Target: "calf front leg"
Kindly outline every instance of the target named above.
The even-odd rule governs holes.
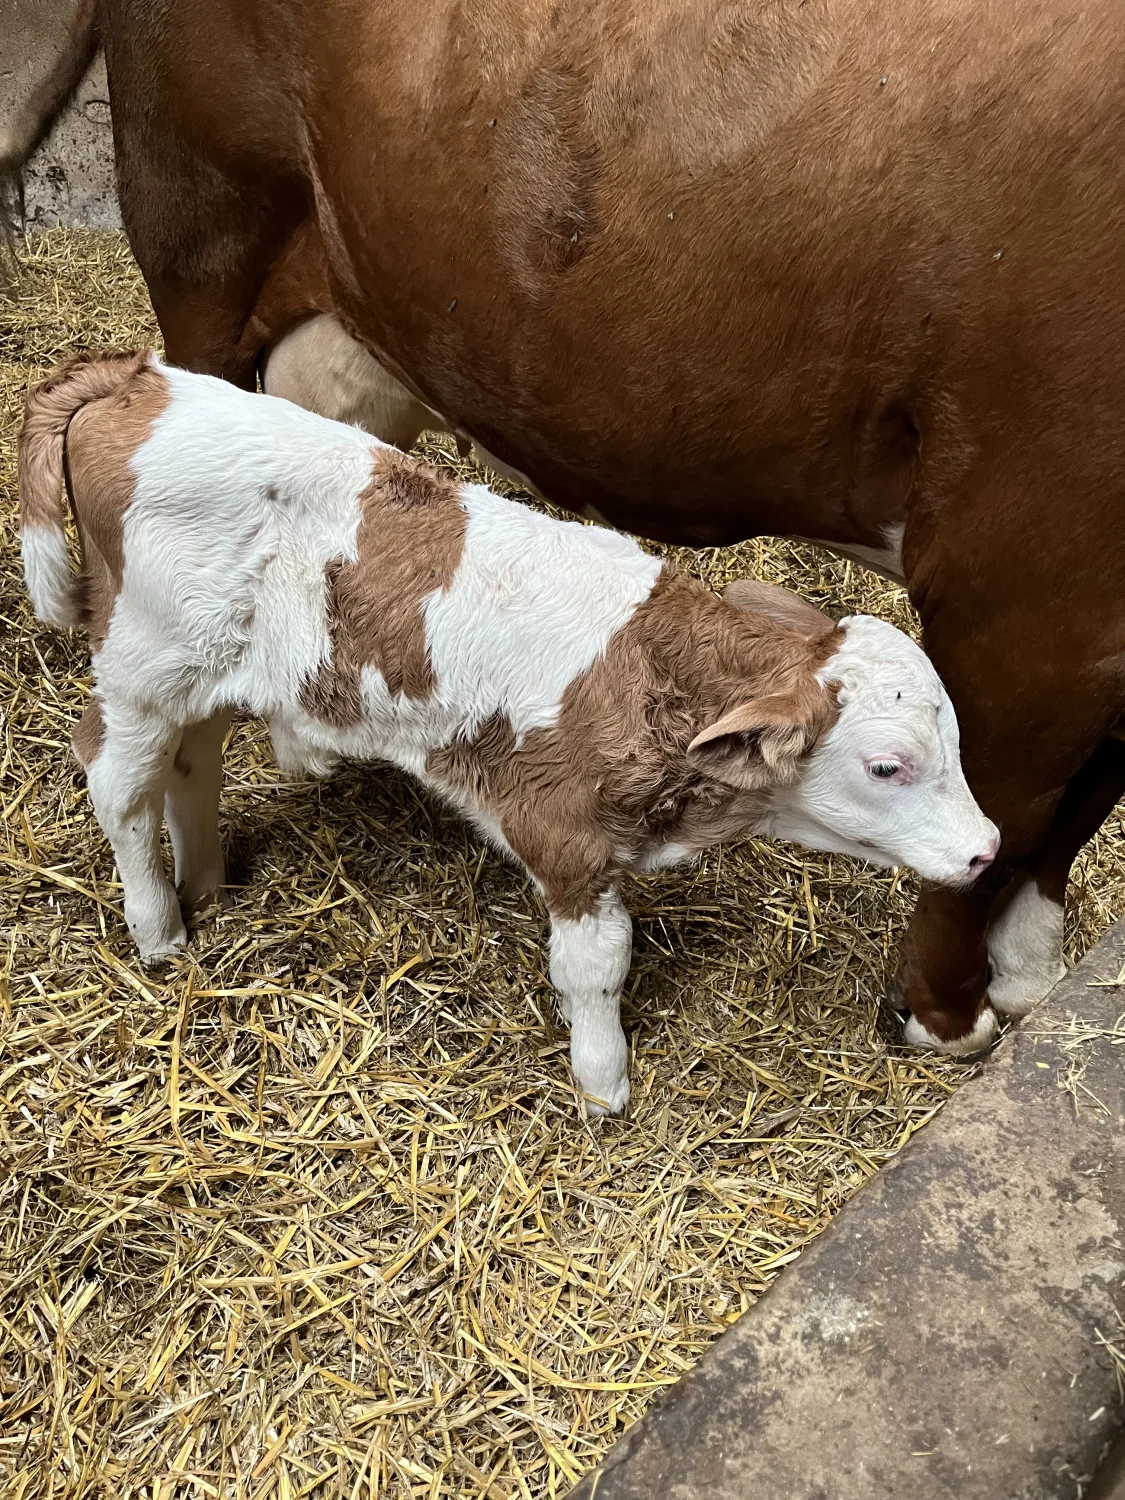
[[[101,744],[86,763],[88,788],[97,819],[112,846],[124,892],[125,919],[144,961],[154,961],[176,955],[187,942],[176,893],[165,873],[160,844],[163,799],[180,733],[179,727],[148,713],[102,705],[103,728]]]
[[[575,918],[551,913],[550,978],[559,992],[563,1014],[571,1026],[571,1065],[590,1114],[622,1113],[628,1101],[627,1046],[620,1022],[620,997],[631,960],[632,922],[613,887],[599,894],[591,911]]]
[[[188,726],[184,731],[167,780],[164,804],[165,817],[173,849],[176,887],[184,901],[190,905],[219,894],[227,878],[218,821],[222,776],[223,748],[232,715],[224,709],[204,722]]]

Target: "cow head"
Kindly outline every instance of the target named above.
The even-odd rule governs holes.
[[[810,605],[783,590],[747,581],[728,588],[727,598],[742,607],[765,613],[814,640],[838,629],[840,643],[816,673],[816,688],[747,701],[697,736],[690,750],[707,761],[709,772],[736,785],[761,788],[766,809],[757,829],[769,836],[793,840],[816,850],[849,854],[881,866],[907,865],[932,882],[954,886],[969,885],[995,858],[1000,836],[973,799],[960,766],[958,726],[952,705],[929,659],[909,637],[888,623],[869,616],[852,616],[835,624]],[[834,697],[835,713],[824,714]]]

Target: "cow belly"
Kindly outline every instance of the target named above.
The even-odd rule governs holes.
[[[264,363],[263,382],[266,393],[286,399],[328,418],[359,426],[382,440],[404,449],[410,449],[424,430],[451,430],[446,420],[415,397],[378,362],[363,345],[349,335],[331,315],[321,314],[308,318],[286,334],[272,347]],[[522,491],[544,498],[525,474],[508,466],[474,441],[473,452],[476,463]]]

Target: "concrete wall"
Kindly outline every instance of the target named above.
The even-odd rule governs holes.
[[[114,184],[112,135],[104,63],[99,56],[82,83],[75,98],[27,168],[24,176],[28,228],[46,228],[61,224],[107,229],[121,227]],[[45,74],[62,43],[76,0],[0,0],[0,130]]]

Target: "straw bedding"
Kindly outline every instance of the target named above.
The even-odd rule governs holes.
[[[907,1051],[879,1007],[890,959],[912,899],[908,879],[753,841],[717,852],[698,868],[629,881],[637,948],[625,1006],[634,1094],[627,1121],[581,1122],[544,965],[545,918],[528,884],[408,781],[382,767],[355,768],[320,786],[286,784],[270,762],[261,725],[239,724],[229,751],[224,820],[236,888],[230,908],[200,915],[187,960],[155,976],[139,967],[123,925],[114,868],[67,747],[88,684],[82,643],[36,626],[22,594],[15,539],[14,440],[27,379],[76,347],[156,339],[143,284],[120,237],[53,231],[24,247],[20,283],[0,309],[0,487],[3,497],[0,1005],[0,1480],[4,1496],[408,1496],[438,1500],[560,1496],[665,1385],[677,1379],[973,1069]],[[743,572],[791,583],[834,610],[867,609],[909,624],[904,597],[865,571],[807,548],[758,543],[682,559],[717,584]],[[1078,866],[1067,934],[1073,957],[1125,906],[1125,832],[1120,811]]]

